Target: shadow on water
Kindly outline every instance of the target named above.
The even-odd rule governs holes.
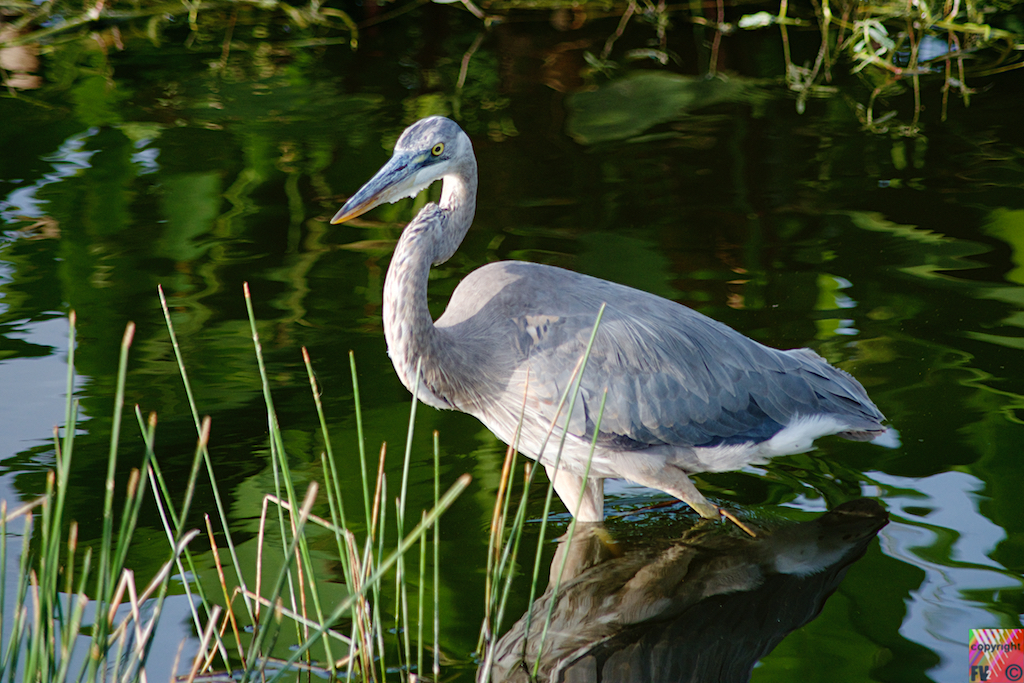
[[[888,514],[875,500],[853,499],[813,520],[761,530],[758,539],[723,533],[721,527],[699,526],[666,544],[649,537],[623,551],[610,541],[603,525],[579,525],[571,542],[563,537],[552,561],[548,589],[495,645],[491,668],[480,670],[478,681],[530,681],[536,665],[536,681],[661,682],[706,681],[747,682],[756,663],[791,632],[813,620],[853,564],[888,521]]]

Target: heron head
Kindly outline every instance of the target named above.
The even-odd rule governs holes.
[[[392,203],[408,197],[414,197],[436,180],[455,172],[457,166],[467,157],[472,157],[472,148],[468,137],[456,123],[444,117],[434,116],[420,120],[405,130],[397,142],[391,159],[354,195],[344,205],[331,220],[331,224],[338,224],[360,215],[385,202]]]

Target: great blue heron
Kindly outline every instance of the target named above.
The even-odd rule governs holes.
[[[444,117],[430,117],[413,124],[400,136],[390,161],[337,212],[331,223],[342,223],[381,204],[416,195],[436,180],[444,179],[440,202],[427,204],[403,230],[388,270],[384,288],[383,315],[388,351],[401,382],[427,405],[473,414],[504,442],[544,465],[563,504],[582,521],[603,521],[604,478],[621,478],[672,494],[706,518],[719,518],[723,510],[709,503],[689,479],[689,474],[735,470],[780,455],[805,452],[819,436],[838,434],[854,440],[869,440],[884,433],[883,416],[856,380],[809,349],[782,351],[767,347],[687,307],[649,293],[552,266],[516,261],[491,263],[472,272],[457,287],[443,316],[433,322],[426,303],[429,268],[449,260],[463,240],[475,214],[478,171],[471,141],[456,123]],[[559,402],[586,347],[602,303],[606,305],[570,418],[556,415]],[[608,390],[588,477],[584,480],[602,396]],[[557,472],[554,467],[562,429],[567,432]],[[553,421],[554,437],[545,440]]]

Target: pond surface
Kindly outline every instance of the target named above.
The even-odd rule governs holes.
[[[40,495],[53,462],[52,428],[63,423],[68,311],[78,314],[76,393],[82,406],[68,515],[81,523],[84,542],[98,537],[119,343],[127,321],[137,324],[126,401],[158,414],[157,455],[172,482],[187,478],[196,435],[160,309],[156,286],[166,290],[200,412],[212,416],[211,450],[239,542],[252,540],[264,493],[272,492],[266,416],[241,287],[249,282],[289,458],[299,482],[319,478],[323,443],[299,349],[307,347],[316,370],[345,494],[360,500],[349,350],[356,355],[368,449],[390,444],[389,477],[399,478],[410,400],[386,356],[381,319],[382,282],[396,237],[426,199],[407,200],[337,227],[327,223],[338,207],[382,165],[405,125],[436,112],[456,116],[474,141],[481,175],[477,220],[455,258],[431,271],[430,306],[437,317],[460,279],[484,263],[510,258],[551,264],[641,288],[693,307],[764,343],[781,348],[810,347],[859,379],[902,437],[898,449],[824,438],[816,450],[737,473],[696,477],[708,497],[763,523],[806,522],[850,500],[873,498],[888,510],[889,520],[823,588],[821,613],[786,636],[754,666],[753,681],[964,681],[970,628],[1020,628],[1024,602],[1024,176],[1024,82],[1019,71],[978,83],[969,107],[952,97],[943,121],[941,80],[922,79],[922,113],[915,132],[910,91],[874,105],[895,115],[888,130],[864,130],[857,116],[871,89],[836,66],[836,94],[808,101],[803,114],[777,77],[784,70],[778,34],[767,31],[726,37],[716,57],[721,78],[702,77],[709,55],[694,47],[695,29],[682,21],[666,35],[680,62],[669,67],[622,61],[610,78],[590,68],[584,54],[600,51],[619,19],[597,19],[573,28],[529,14],[486,32],[458,85],[464,58],[481,33],[478,20],[449,6],[429,5],[364,31],[357,52],[344,45],[304,46],[271,16],[240,14],[229,51],[220,28],[193,37],[169,30],[160,49],[125,31],[125,51],[105,32],[55,46],[43,55],[43,88],[0,101],[0,493],[10,504]],[[417,511],[433,501],[432,431],[440,432],[442,487],[468,471],[474,482],[443,519],[441,553],[442,647],[452,674],[470,681],[481,620],[488,530],[505,449],[474,418],[420,406],[416,418],[409,507]],[[630,485],[609,486],[610,533],[633,545],[680,536],[695,520],[683,506],[643,511],[666,496]],[[128,565],[150,575],[165,556],[157,512],[145,510]],[[119,465],[123,477],[142,455],[141,441],[128,418]],[[611,56],[646,45],[655,29],[634,21]],[[525,587],[513,595],[508,626],[530,607]],[[213,506],[208,489],[200,489],[194,524]],[[568,517],[556,502],[553,522],[562,531]],[[170,642],[193,632],[181,617]]]

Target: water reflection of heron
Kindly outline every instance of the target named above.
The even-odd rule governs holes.
[[[580,525],[570,545],[563,539],[552,561],[549,588],[486,654],[477,679],[503,683],[538,681],[669,682],[748,682],[753,667],[789,633],[814,619],[853,563],[888,520],[885,510],[875,501],[862,499],[844,503],[813,521],[786,525],[762,532],[756,540],[706,527],[693,529],[674,542],[630,548],[615,558],[597,531],[601,525]],[[565,557],[565,568],[560,581],[556,577]],[[539,660],[537,676],[531,676]]]
[[[857,381],[808,349],[782,351],[766,347],[686,307],[649,293],[550,266],[521,262],[491,263],[469,274],[456,289],[444,314],[435,323],[427,307],[427,285],[430,266],[448,260],[460,245],[475,215],[478,167],[470,140],[457,124],[443,117],[430,117],[411,125],[398,140],[392,159],[340,209],[331,223],[344,222],[382,203],[414,196],[437,179],[444,180],[439,204],[427,204],[403,231],[387,273],[382,314],[389,353],[402,383],[432,407],[462,410],[477,417],[498,437],[544,465],[566,507],[583,521],[603,520],[603,479],[622,478],[669,493],[684,501],[705,518],[717,518],[721,512],[693,486],[688,474],[733,470],[779,455],[807,451],[817,437],[834,434],[861,441],[884,434],[883,416]],[[577,396],[557,473],[553,467],[565,417],[556,416],[559,402],[585,349],[601,305],[607,304]],[[584,477],[604,389],[608,391],[588,478]],[[552,422],[558,422],[553,439],[544,442]]]

